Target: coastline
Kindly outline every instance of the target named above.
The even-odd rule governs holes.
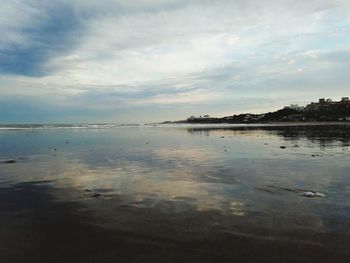
[[[233,123],[225,122],[219,123],[211,122],[200,122],[192,123],[188,122],[184,121],[186,122],[172,122],[162,123],[152,124],[155,125],[186,125],[201,126],[205,125],[214,126],[247,126],[251,127],[268,126],[277,126],[281,127],[286,126],[323,126],[344,125],[350,125],[350,121],[327,122],[272,122],[250,123]]]

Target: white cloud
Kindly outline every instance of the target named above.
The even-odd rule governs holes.
[[[46,74],[32,77],[6,74],[0,75],[0,95],[7,96],[15,95],[47,97],[52,96],[60,97],[66,103],[79,97],[79,106],[89,107],[86,97],[92,98],[94,93],[106,99],[101,107],[114,108],[116,97],[107,99],[110,93],[119,93],[123,100],[122,105],[130,105],[130,112],[135,105],[141,106],[189,104],[200,107],[216,107],[208,105],[226,105],[222,112],[229,111],[229,100],[252,98],[275,98],[270,104],[276,103],[284,93],[296,93],[289,100],[312,96],[319,97],[334,80],[333,94],[346,93],[346,84],[349,80],[348,74],[343,74],[342,67],[348,67],[348,62],[335,53],[347,54],[350,41],[350,1],[253,1],[230,1],[226,0],[208,1],[143,0],[135,1],[108,0],[104,1],[63,0],[54,2],[46,0],[36,1],[0,1],[0,29],[6,37],[0,38],[0,51],[15,45],[22,47],[33,46],[31,33],[25,29],[44,23],[57,3],[71,8],[80,26],[79,31],[71,36],[76,41],[63,52],[52,52],[40,65],[47,70]],[[0,53],[0,64],[7,64],[2,58]]]

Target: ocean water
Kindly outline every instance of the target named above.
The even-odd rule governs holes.
[[[260,125],[99,125],[88,124],[84,125],[0,125],[0,162],[13,159],[17,163],[0,163],[0,262],[311,262],[349,262],[350,230],[350,125]],[[306,192],[319,192],[323,196],[311,198],[304,196]]]

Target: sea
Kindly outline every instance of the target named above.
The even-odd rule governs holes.
[[[107,124],[47,125],[0,125],[0,262],[14,262],[252,262],[350,262],[350,125],[333,123],[293,124],[238,125],[220,124],[213,125],[167,124],[125,125]]]

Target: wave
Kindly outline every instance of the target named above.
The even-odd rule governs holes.
[[[200,128],[211,127],[231,127],[248,126],[245,124],[190,124],[184,123],[178,124],[172,123],[174,124],[159,124],[153,123],[155,124],[0,124],[0,130],[43,130],[66,129],[107,129],[124,128],[122,127],[129,128],[150,128],[154,127],[161,128],[189,128],[196,127]]]
[[[143,126],[140,124],[9,124],[0,124],[0,130],[30,130],[51,129],[111,129],[119,127],[136,127]]]
[[[145,124],[0,124],[0,130],[41,130],[64,129],[104,129],[129,128],[150,128],[154,127],[161,128],[215,128],[254,127],[265,127],[296,126],[304,126],[340,124],[338,123],[275,123],[253,124],[229,124],[225,123],[203,124],[179,123],[149,123]]]

